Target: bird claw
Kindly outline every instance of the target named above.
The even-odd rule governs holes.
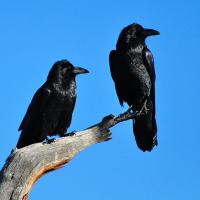
[[[133,107],[132,104],[125,113],[129,114],[133,113],[133,109],[132,111]]]
[[[129,114],[132,114],[133,112],[132,108],[134,107],[131,105],[126,112],[123,113],[118,116],[121,117],[125,116]]]
[[[51,138],[46,137],[45,142],[44,140],[43,144],[50,144],[55,142],[55,138],[49,139]]]
[[[65,137],[70,136],[74,136],[76,133],[75,129],[74,131],[73,131],[69,133],[64,134],[63,136],[67,136]]]

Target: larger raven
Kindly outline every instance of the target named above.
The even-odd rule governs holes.
[[[151,151],[154,146],[157,145],[157,129],[155,117],[155,76],[154,63],[152,54],[145,44],[146,37],[153,35],[157,35],[160,33],[158,31],[151,29],[145,29],[140,25],[134,23],[124,28],[121,32],[118,39],[116,46],[116,50],[112,50],[109,57],[111,74],[114,81],[116,90],[120,104],[123,105],[123,102],[127,102],[131,109],[137,112],[138,114],[135,120],[133,120],[133,126],[136,142],[139,148],[143,151]]]
[[[74,109],[76,98],[76,91],[75,93],[76,85],[75,78],[77,74],[88,73],[89,71],[83,68],[78,67],[74,67],[68,60],[62,60],[55,63],[52,67],[48,75],[47,80],[37,91],[34,96],[29,106],[24,118],[21,123],[19,130],[21,134],[17,144],[17,148],[21,148],[28,145],[35,143],[44,141],[46,139],[48,140],[47,136],[52,136],[57,134],[62,137],[67,132],[67,128],[70,126],[72,115]]]

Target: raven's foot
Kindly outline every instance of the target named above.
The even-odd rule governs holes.
[[[124,117],[125,116],[133,113],[133,109],[132,111],[133,106],[131,105],[126,112],[123,113],[118,116],[120,117]]]
[[[77,131],[73,130],[75,131],[73,131],[69,133],[66,133],[62,136],[71,136],[75,135]]]
[[[132,104],[124,114],[129,114],[133,113],[133,109],[132,111],[133,107]]]
[[[55,142],[55,138],[49,139],[51,138],[46,137],[44,142],[42,143],[45,144],[50,144]]]

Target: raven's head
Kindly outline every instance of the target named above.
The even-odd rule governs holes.
[[[119,38],[117,42],[117,47],[119,47],[128,44],[138,42],[144,42],[146,38],[146,37],[155,35],[159,35],[160,33],[157,31],[156,30],[143,28],[141,25],[134,23],[130,25],[129,25],[122,30],[119,36]]]
[[[89,73],[90,72],[86,69],[80,67],[76,67],[71,64],[68,60],[60,60],[62,61],[57,61],[52,67],[49,73],[47,80],[54,81],[63,81],[71,79],[71,78],[75,78],[76,75],[85,73]]]

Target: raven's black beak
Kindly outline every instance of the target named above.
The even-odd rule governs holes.
[[[88,73],[90,72],[86,69],[79,67],[75,67],[73,70],[74,75],[75,74],[79,74]]]
[[[142,35],[147,36],[145,37],[149,36],[158,35],[160,34],[160,32],[153,29],[145,29],[142,31]]]

